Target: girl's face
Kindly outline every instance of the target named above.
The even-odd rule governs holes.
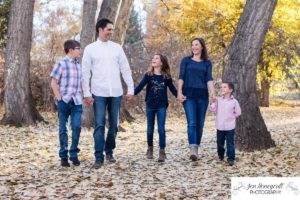
[[[192,43],[192,51],[194,55],[200,55],[201,53],[203,48],[202,47],[202,46],[198,40],[194,40]]]
[[[162,67],[162,63],[159,55],[154,55],[152,59],[151,65],[153,66],[151,67],[157,68],[155,67],[160,68]]]
[[[226,95],[232,95],[230,94],[234,91],[233,90],[229,88],[228,84],[224,83],[222,83],[221,86],[221,93],[223,96]]]

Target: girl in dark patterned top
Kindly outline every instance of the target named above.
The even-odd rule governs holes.
[[[155,54],[151,62],[151,66],[139,84],[135,89],[134,94],[137,95],[147,84],[146,91],[146,95],[145,99],[146,103],[147,129],[147,139],[148,147],[146,155],[148,159],[153,159],[153,135],[155,119],[155,116],[157,116],[157,122],[159,137],[159,146],[160,146],[158,162],[164,162],[166,158],[165,150],[166,144],[165,128],[166,112],[168,105],[167,86],[175,97],[177,97],[177,90],[173,84],[170,72],[170,67],[168,61],[166,57],[160,54]]]

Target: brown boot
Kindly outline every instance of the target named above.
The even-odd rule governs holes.
[[[192,146],[191,148],[190,146],[190,159],[193,161],[197,161],[198,160],[196,147]]]
[[[153,159],[153,147],[152,146],[148,146],[147,153],[146,152],[147,159]]]
[[[159,151],[159,155],[158,162],[164,162],[166,158],[166,154],[164,149],[160,149]]]

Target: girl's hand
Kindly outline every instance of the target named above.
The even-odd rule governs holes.
[[[183,94],[179,93],[178,94],[177,98],[180,103],[183,103],[186,99],[186,98]]]

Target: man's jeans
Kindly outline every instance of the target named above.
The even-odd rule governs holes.
[[[60,158],[68,158],[68,143],[67,124],[69,116],[71,116],[72,142],[71,145],[69,152],[71,158],[77,157],[78,154],[80,150],[78,147],[81,129],[81,121],[82,109],[82,105],[75,105],[73,100],[71,100],[67,103],[66,103],[62,100],[57,103],[59,122],[59,135],[60,147],[59,154]]]
[[[235,129],[232,130],[224,131],[217,130],[217,150],[219,158],[223,160],[224,159],[225,147],[224,149],[225,141],[226,139],[227,153],[227,161],[234,161],[235,159],[235,150],[234,139]]]
[[[115,138],[117,134],[119,122],[120,109],[122,98],[122,96],[118,97],[105,97],[97,96],[93,95],[94,101],[93,108],[94,106],[94,143],[95,153],[94,153],[96,161],[103,161],[104,157],[103,153],[105,149],[106,155],[113,155],[113,150],[116,146]],[[106,110],[108,113],[108,117],[109,127],[106,139],[105,140],[105,136]]]
[[[187,120],[188,125],[187,130],[188,128],[188,139],[190,146],[199,146],[201,141],[203,130],[205,119],[207,109],[208,105],[208,100],[198,99],[187,98],[184,102],[183,104]]]
[[[159,137],[159,143],[160,149],[164,149],[166,146],[166,137],[165,130],[166,112],[166,108],[164,107],[156,109],[149,108],[147,105],[146,109],[147,117],[147,140],[148,146],[153,146],[153,136],[155,120],[155,115],[157,115],[157,122]]]

